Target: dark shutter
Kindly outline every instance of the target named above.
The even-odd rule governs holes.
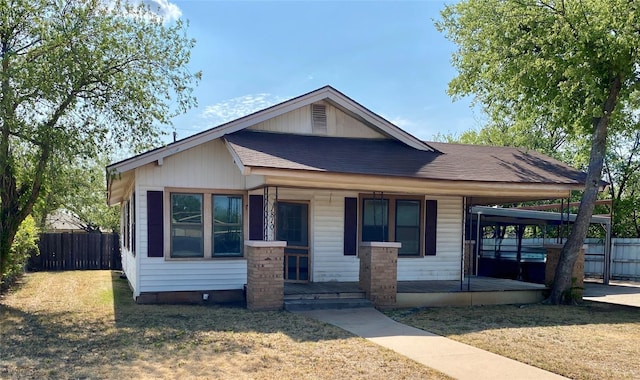
[[[357,241],[357,215],[358,205],[357,198],[350,198],[345,198],[344,215],[344,255],[356,255]]]
[[[148,257],[164,257],[164,238],[163,234],[164,230],[163,220],[164,216],[163,209],[163,205],[164,199],[162,191],[147,191],[147,210],[148,232]]]
[[[436,255],[437,229],[437,201],[433,200],[427,200],[425,209],[426,213],[425,220],[425,255],[429,255],[431,256]]]
[[[263,203],[264,197],[261,195],[249,195],[249,240],[264,240],[264,220]]]

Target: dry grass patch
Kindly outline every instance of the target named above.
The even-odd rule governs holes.
[[[154,305],[137,305],[133,303],[126,281],[118,278],[117,273],[105,271],[37,273],[28,275],[20,289],[0,299],[0,378],[213,378],[236,379],[302,378],[321,379],[347,378],[392,379],[426,378],[443,379],[447,377],[393,352],[382,348],[335,327],[287,312],[250,312],[243,308],[206,306]]]
[[[496,353],[574,379],[640,379],[640,309],[616,305],[586,302],[578,306],[557,306],[537,305],[515,306],[511,305],[399,310],[389,312],[389,316],[400,322]]]

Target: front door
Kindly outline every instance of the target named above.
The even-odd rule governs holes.
[[[288,242],[284,252],[284,280],[291,282],[309,282],[310,278],[309,243],[309,221],[308,204],[300,202],[277,202],[277,221],[276,236],[277,240]]]

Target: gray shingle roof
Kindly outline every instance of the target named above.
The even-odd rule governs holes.
[[[419,151],[395,140],[376,140],[273,133],[245,130],[224,136],[245,167],[256,167],[342,173],[430,179],[439,180],[521,183],[560,184],[578,185],[584,183],[585,173],[576,170],[561,162],[534,151],[512,148],[440,143],[427,143],[440,152]]]

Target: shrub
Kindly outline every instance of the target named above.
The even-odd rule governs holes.
[[[2,274],[2,282],[0,286],[3,290],[14,284],[16,280],[20,278],[24,272],[24,268],[30,256],[39,254],[38,243],[39,232],[36,226],[34,219],[29,215],[21,224],[16,234],[6,268]]]

